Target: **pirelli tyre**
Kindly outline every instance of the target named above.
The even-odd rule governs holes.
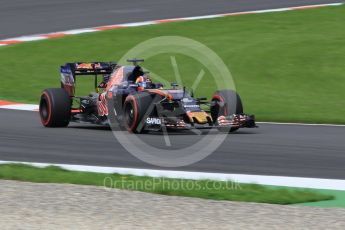
[[[46,127],[65,127],[69,125],[71,114],[71,105],[72,101],[69,95],[64,89],[60,88],[49,88],[51,89],[46,89],[42,92],[40,100],[39,108],[39,112],[42,124]]]
[[[146,92],[141,92],[141,93],[130,95],[127,96],[125,100],[123,108],[124,116],[123,124],[126,129],[130,132],[135,133],[141,133],[145,132],[144,127],[145,129],[145,123],[144,119],[147,111],[151,108],[151,110],[148,115],[152,113],[154,109],[155,108],[150,105],[153,103],[153,99],[152,95]]]
[[[210,108],[212,118],[214,122],[216,122],[219,116],[229,116],[233,114],[242,114],[243,112],[243,107],[242,102],[240,97],[235,91],[231,90],[218,90],[220,91],[216,91],[212,98],[212,102]],[[226,129],[230,132],[238,131],[238,127],[231,127],[230,129]],[[224,131],[224,128],[219,130]]]

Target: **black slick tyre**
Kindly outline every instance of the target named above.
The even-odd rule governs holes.
[[[220,91],[216,91],[212,98],[211,102],[212,101],[210,109],[212,118],[214,122],[216,122],[218,117],[221,116],[229,116],[235,114],[242,114],[243,112],[243,107],[242,102],[240,97],[235,91],[231,90],[218,90]],[[238,127],[233,127],[229,129],[228,132],[232,132],[237,131]]]
[[[153,100],[152,96],[148,93],[144,92],[136,94],[130,95],[126,97],[123,108],[124,116],[124,124],[123,124],[128,131],[134,133],[142,133],[146,131],[144,129],[145,125],[144,120],[143,120],[148,108],[150,108],[151,103],[152,105]]]
[[[51,89],[46,89],[42,92],[40,100],[39,109],[39,113],[41,120],[42,124],[46,127],[64,127],[68,126],[70,120],[71,112],[71,98],[65,90],[61,88],[49,88]]]

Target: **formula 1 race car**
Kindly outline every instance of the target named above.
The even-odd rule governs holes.
[[[61,67],[61,88],[50,88],[43,91],[40,99],[39,110],[42,124],[46,127],[66,127],[70,122],[74,122],[109,125],[109,121],[118,123],[122,127],[131,132],[136,133],[173,129],[177,130],[215,128],[229,132],[245,127],[249,128],[256,127],[254,116],[243,114],[243,108],[241,100],[238,94],[232,90],[220,90],[215,92],[210,101],[205,98],[194,98],[193,93],[189,93],[185,88],[173,83],[168,90],[162,84],[153,82],[149,76],[137,63],[144,61],[137,59],[127,60],[134,65],[122,66],[112,62],[67,63]],[[95,91],[87,96],[75,96],[75,89],[77,76],[94,76]]]

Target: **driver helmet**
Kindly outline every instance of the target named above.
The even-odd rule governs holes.
[[[134,83],[138,84],[138,89],[141,90],[146,89],[144,88],[149,88],[152,82],[150,78],[147,76],[139,76],[136,80],[136,82]]]

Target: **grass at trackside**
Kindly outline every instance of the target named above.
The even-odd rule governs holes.
[[[277,188],[252,184],[239,184],[231,182],[225,182],[206,180],[190,180],[159,178],[154,178],[143,176],[139,176],[112,174],[108,174],[84,172],[68,171],[55,166],[51,166],[44,168],[37,168],[32,166],[17,164],[9,164],[5,165],[0,165],[0,179],[36,182],[41,183],[65,183],[83,185],[105,186],[108,188],[115,188],[153,193],[167,195],[194,197],[207,199],[252,202],[279,204],[290,204],[329,200],[335,198],[330,195],[314,192],[310,190]]]
[[[327,190],[317,190],[318,194],[319,193],[330,195],[332,195],[336,198],[335,199],[322,201],[305,203],[299,204],[297,205],[311,206],[318,207],[322,207],[326,208],[331,207],[345,208],[345,191]]]
[[[321,207],[324,208],[345,208],[345,191],[343,190],[339,190],[319,189],[310,189],[310,191],[327,195],[331,195],[335,198],[334,199],[319,201],[314,202],[298,203],[294,205],[303,206]],[[295,187],[275,186],[266,186],[269,188],[273,188],[278,189],[276,188],[286,189],[290,189],[294,190],[295,189],[300,189]]]
[[[59,87],[59,65],[68,61],[116,60],[137,44],[150,38],[166,35],[182,36],[194,39],[204,44],[216,52],[224,61],[231,71],[238,91],[243,99],[246,112],[256,114],[258,120],[329,123],[345,123],[345,108],[344,104],[345,90],[345,6],[289,12],[272,13],[183,22],[123,29],[21,44],[0,48],[1,72],[0,99],[6,99],[36,103],[42,88]],[[168,54],[147,59],[143,66],[162,76],[174,80],[174,74]],[[185,85],[190,86],[201,69],[201,65],[187,57],[175,55]],[[206,71],[205,77],[202,81],[196,95],[210,96],[214,90],[214,85],[209,83],[210,74]],[[80,86],[86,91],[86,83]]]

